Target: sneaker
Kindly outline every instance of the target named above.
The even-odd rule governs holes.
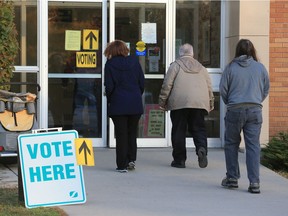
[[[260,193],[260,187],[259,183],[250,183],[248,190],[248,192],[253,193]]]
[[[201,147],[200,147],[198,151],[198,163],[200,168],[206,168],[208,164],[208,162],[205,148]]]
[[[122,173],[127,173],[128,171],[129,170],[125,169],[116,168],[116,171]]]
[[[229,188],[238,188],[238,180],[233,178],[229,178],[225,177],[222,181],[221,185],[224,187]]]
[[[130,170],[134,170],[135,168],[135,161],[132,161],[128,163],[127,169]]]
[[[173,160],[171,163],[171,167],[180,168],[185,168],[186,166],[185,167],[185,162],[183,162],[185,161],[177,162]]]

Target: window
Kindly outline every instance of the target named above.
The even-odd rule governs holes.
[[[176,3],[176,57],[178,54],[178,50],[180,45],[186,43],[190,43],[194,48],[194,57],[206,67],[211,68],[220,68],[220,37],[221,5],[221,1],[216,1],[206,0],[202,1],[182,0],[178,0]]]
[[[18,34],[18,38],[20,49],[19,54],[15,62],[15,65],[20,66],[37,66],[37,0],[29,0],[25,1],[14,1],[15,9],[15,21],[16,27]]]

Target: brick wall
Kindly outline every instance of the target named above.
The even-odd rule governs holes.
[[[271,137],[282,131],[288,132],[288,0],[270,0],[270,62],[269,71],[270,75],[271,87],[269,101],[270,105],[269,110],[269,137]]]

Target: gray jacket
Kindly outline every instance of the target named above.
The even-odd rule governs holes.
[[[159,106],[167,110],[174,110],[186,108],[193,108],[204,109],[209,113],[214,107],[214,97],[210,78],[207,69],[191,56],[189,55],[184,55],[175,61],[171,64],[164,79],[159,97]]]
[[[234,59],[225,69],[222,75],[219,86],[220,94],[222,98],[228,109],[234,107],[236,107],[247,104],[263,106],[261,104],[267,96],[269,92],[270,85],[268,73],[263,64],[254,60],[252,57],[248,57],[245,55],[243,55]]]

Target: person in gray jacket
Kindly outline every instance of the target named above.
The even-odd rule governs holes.
[[[262,103],[268,94],[270,86],[268,73],[263,64],[261,64],[258,60],[254,46],[250,40],[242,39],[237,43],[235,57],[230,64],[227,65],[222,75],[219,86],[220,94],[224,102],[227,106],[227,110],[225,118],[225,143],[224,148],[226,164],[226,175],[221,184],[227,188],[238,188],[238,179],[240,178],[240,174],[238,160],[238,151],[241,140],[241,131],[243,131],[246,151],[246,164],[249,182],[248,191],[252,193],[260,193],[259,176],[260,154],[260,134],[262,123]]]
[[[210,111],[214,109],[214,98],[211,81],[207,69],[194,58],[193,47],[189,44],[185,44],[180,47],[179,51],[180,57],[171,64],[164,79],[159,97],[159,104],[161,109],[166,110],[171,110],[170,115],[172,123],[172,130],[171,135],[173,151],[172,154],[174,160],[172,161],[171,166],[178,168],[186,168],[185,163],[187,158],[186,147],[186,136],[187,128],[192,135],[198,157],[199,167],[203,168],[207,167],[208,162],[207,157],[207,132],[204,118]]]

